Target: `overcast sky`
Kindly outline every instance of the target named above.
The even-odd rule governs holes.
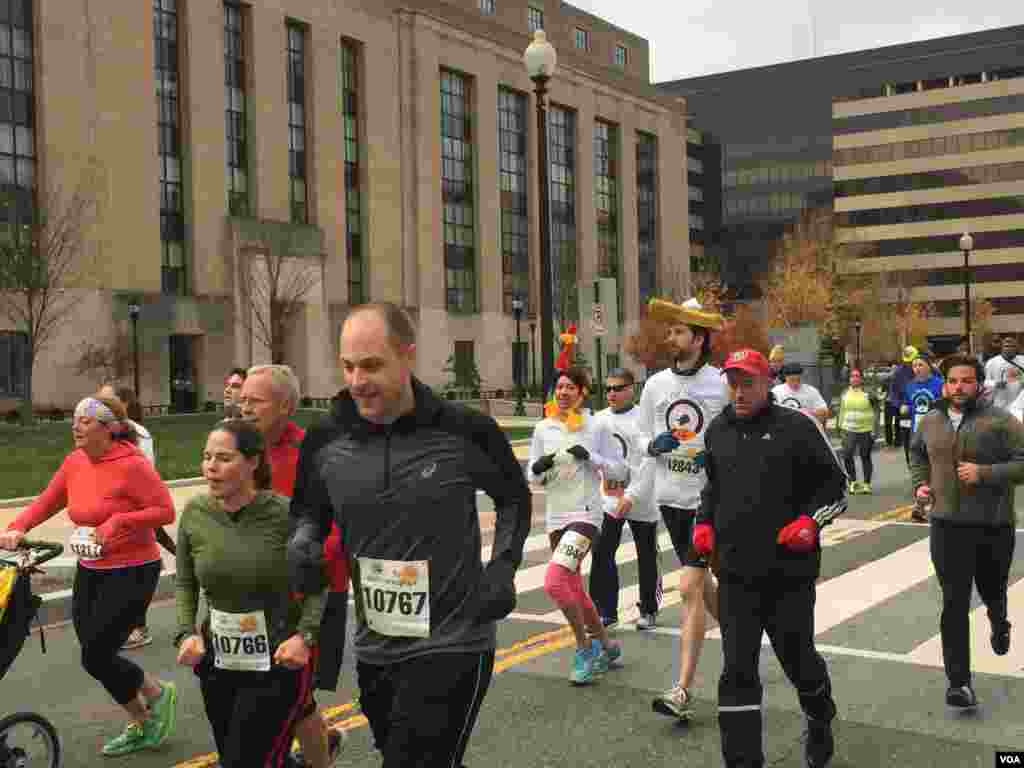
[[[848,52],[1024,23],[1024,3],[1019,0],[987,0],[983,3],[943,0],[774,0],[754,3],[749,0],[568,0],[571,4],[602,17],[616,25],[648,39],[651,50],[651,80],[657,82],[801,59],[813,56],[812,37],[816,39],[816,55]]]

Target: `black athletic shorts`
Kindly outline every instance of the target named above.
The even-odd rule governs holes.
[[[692,545],[692,534],[696,511],[661,505],[659,509],[679,560],[684,567],[708,568],[708,556],[697,554]]]

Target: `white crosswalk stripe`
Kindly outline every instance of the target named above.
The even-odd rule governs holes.
[[[921,599],[919,589],[916,597],[911,597],[915,588],[934,578],[927,535],[877,559],[868,559],[843,573],[819,583],[816,607],[816,633],[820,637],[881,604],[900,599]],[[972,666],[975,671],[1024,679],[1024,642],[1015,642],[1006,656],[998,657],[992,652],[989,642],[990,627],[984,607],[980,606],[971,613]],[[883,660],[942,668],[942,654],[938,623],[940,605],[935,603],[931,635],[907,652],[849,647],[834,644],[834,634],[828,636],[832,643],[818,645],[822,653]],[[822,544],[825,549],[837,547],[887,526],[903,526],[907,524],[839,519],[824,530]],[[619,619],[621,629],[628,629],[638,618],[639,585],[635,583],[622,584],[619,595]],[[516,575],[517,592],[522,595],[543,589],[546,563],[525,566]],[[1010,620],[1016,627],[1024,628],[1024,578],[1011,583],[1009,598]],[[509,619],[557,625],[566,624],[560,610],[549,610],[543,613],[515,612]],[[681,570],[663,572],[665,591],[662,612],[679,602],[678,582]],[[636,561],[636,549],[632,541],[624,541],[617,552],[616,561],[621,566]],[[546,534],[529,537],[527,551],[535,552],[547,548]],[[658,536],[659,552],[672,551],[672,545],[667,532]],[[679,628],[664,626],[653,631],[657,634],[679,636]],[[706,637],[720,639],[720,632],[713,624]],[[583,575],[589,574],[592,557],[587,557],[582,568]]]

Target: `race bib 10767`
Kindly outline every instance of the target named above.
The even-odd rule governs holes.
[[[359,557],[360,587],[365,619],[368,627],[379,634],[395,637],[430,637],[429,561],[396,561],[365,557]]]

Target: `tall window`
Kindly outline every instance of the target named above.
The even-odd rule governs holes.
[[[290,22],[287,26],[287,86],[288,102],[290,202],[291,219],[293,223],[305,224],[309,222],[307,198],[306,122],[305,109],[305,79],[304,75],[306,39],[304,27]]]
[[[0,221],[14,225],[31,225],[35,201],[35,169],[33,71],[32,0],[11,0],[9,12],[6,3],[0,4],[0,10],[7,11],[0,16],[0,186],[10,202],[0,213]],[[5,363],[7,358],[0,358],[0,363]]]
[[[236,216],[248,216],[250,207],[249,192],[246,117],[246,69],[244,35],[244,11],[240,6],[224,3],[225,23],[225,60],[227,163],[227,200],[229,214]]]
[[[595,196],[598,248],[598,269],[599,277],[620,278],[620,270],[618,234],[618,210],[617,187],[618,183],[616,161],[618,138],[617,126],[599,120],[595,124],[594,142]]]
[[[577,27],[574,31],[575,39],[575,48],[582,50],[589,50],[590,46],[590,38],[589,31]]]
[[[479,0],[479,7],[481,12],[486,15],[494,15],[496,11],[496,4],[495,0]]]
[[[498,88],[498,132],[500,159],[500,192],[503,276],[503,311],[511,314],[513,297],[518,296],[524,301],[524,312],[529,313],[529,229],[527,205],[526,136],[527,104],[525,95],[504,88]]]
[[[527,14],[528,30],[531,34],[536,31],[544,29],[544,11],[531,5],[527,9]]]
[[[628,62],[628,50],[625,46],[619,45],[615,45],[614,60],[617,67],[624,68]]]
[[[158,104],[158,121],[160,172],[160,192],[162,291],[167,294],[182,295],[187,292],[185,261],[184,217],[181,172],[181,143],[179,109],[179,81],[177,0],[153,0],[156,93]]]
[[[636,144],[639,265],[639,283],[641,304],[646,304],[647,300],[655,294],[657,286],[657,209],[656,201],[657,177],[656,137],[638,131]]]
[[[342,61],[342,111],[344,126],[344,171],[346,198],[346,248],[348,264],[349,304],[354,305],[368,301],[366,285],[366,267],[363,250],[360,189],[359,184],[360,173],[359,160],[360,155],[359,138],[358,88],[359,78],[359,45],[351,41],[342,41],[341,47]]]
[[[553,296],[553,311],[560,328],[578,318],[575,192],[575,177],[576,115],[572,111],[552,105],[548,112],[549,161],[550,169],[550,225]]]
[[[26,393],[26,383],[29,361],[29,354],[27,334],[20,332],[0,331],[0,396],[11,397],[23,397]]]
[[[442,196],[443,200],[444,256],[446,275],[446,304],[449,311],[471,313],[477,310],[476,295],[473,167],[473,158],[470,81],[466,76],[442,69],[441,77]]]

